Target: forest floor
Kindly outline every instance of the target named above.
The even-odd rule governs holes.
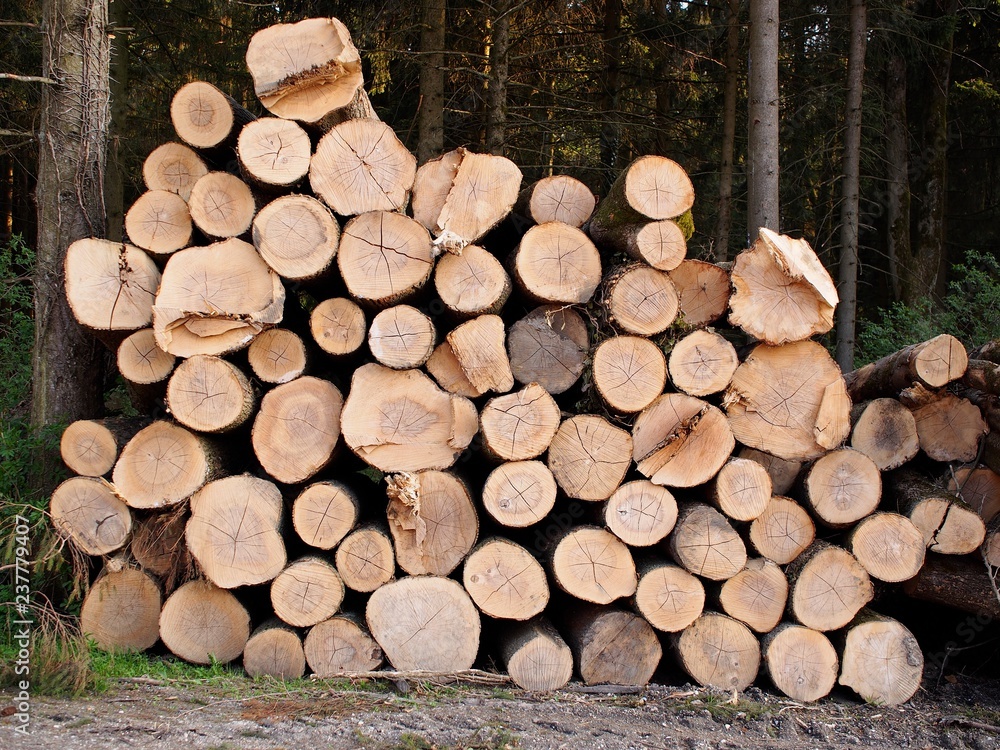
[[[32,697],[28,735],[16,733],[12,707],[0,712],[0,747],[72,750],[132,748],[229,750],[304,749],[420,750],[460,748],[479,750],[566,748],[589,750],[628,748],[735,749],[865,748],[970,749],[1000,748],[1000,681],[959,677],[927,685],[904,707],[869,706],[838,692],[814,705],[803,705],[753,687],[732,703],[732,697],[696,688],[653,685],[637,693],[601,693],[576,685],[552,694],[536,695],[506,687],[442,686],[401,682],[299,682],[295,688],[234,678],[198,682],[136,678],[114,682],[101,693],[75,700]],[[0,692],[0,705],[9,706],[14,694]]]

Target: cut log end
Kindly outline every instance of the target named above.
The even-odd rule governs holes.
[[[538,384],[532,383],[519,391],[492,399],[485,405],[480,416],[481,431],[486,449],[492,454],[505,461],[524,461],[538,457],[549,447],[559,427],[561,413],[559,407],[551,395]]]
[[[567,532],[555,546],[552,556],[552,567],[556,584],[569,594],[581,600],[601,604],[607,604],[621,597],[630,596],[635,592],[638,580],[633,559],[627,546],[609,532],[595,527],[579,526]]]
[[[589,334],[583,318],[574,309],[558,306],[543,306],[534,310],[511,327],[507,342],[512,373],[519,383],[526,384],[536,382],[553,395],[565,392],[578,380],[584,369],[590,346]]]
[[[159,638],[159,625],[161,601],[160,589],[152,577],[141,571],[129,568],[118,571],[106,571],[91,588],[83,602],[80,614],[80,631],[94,640],[101,650],[116,652],[125,651],[141,651],[152,647]]]
[[[593,353],[593,382],[602,401],[615,412],[627,414],[641,411],[663,392],[666,381],[667,366],[663,352],[649,340],[635,336],[614,336],[602,342]]]
[[[295,627],[310,627],[328,619],[338,612],[345,596],[345,586],[335,567],[320,557],[307,556],[291,563],[274,578],[270,591],[271,604],[276,615],[284,622]]]
[[[674,530],[669,540],[669,551],[677,563],[693,574],[717,581],[727,580],[745,567],[747,560],[746,548],[744,542],[722,514],[710,506],[699,503],[691,503],[681,508]]]
[[[495,537],[480,543],[465,561],[463,571],[463,584],[472,599],[483,613],[495,618],[523,621],[534,617],[543,611],[549,600],[549,589],[544,570],[541,565],[526,549],[506,539]]]
[[[751,522],[749,534],[750,542],[760,555],[782,565],[790,563],[814,541],[816,534],[815,524],[805,508],[787,497],[775,495],[771,498],[762,513]]]
[[[677,517],[677,503],[669,490],[646,480],[638,480],[624,484],[618,488],[605,505],[603,517],[607,528],[628,545],[646,547],[653,545],[663,540],[673,530]]]
[[[635,606],[646,620],[656,629],[665,632],[679,632],[690,626],[703,612],[706,596],[704,587],[699,579],[679,566],[663,562],[647,567],[640,576],[635,596]]]
[[[746,689],[757,678],[761,655],[757,639],[746,625],[724,615],[706,612],[689,627],[684,630],[676,640],[676,648],[681,666],[695,681],[704,686],[717,688],[728,691]]]
[[[382,650],[364,627],[349,617],[338,616],[322,622],[311,628],[306,636],[304,646],[305,656],[311,670],[318,678],[331,678],[345,673],[370,671],[379,667],[383,660]]]
[[[841,628],[848,624],[854,617],[874,597],[874,590],[868,573],[847,550],[817,541],[813,546],[799,557],[787,572],[791,587],[791,595],[789,599],[789,611],[800,624],[823,632]]]
[[[330,210],[315,198],[301,195],[290,195],[277,198],[262,208],[253,219],[252,234],[253,244],[267,264],[278,274],[291,281],[305,281],[324,277],[330,273],[339,247],[340,227]]]
[[[527,527],[543,519],[555,504],[557,493],[557,484],[550,470],[541,461],[505,462],[492,471],[486,480],[482,493],[483,506],[492,518],[501,525],[514,528]]]
[[[565,618],[567,638],[573,650],[582,681],[587,685],[602,684],[630,686],[648,684],[662,657],[662,648],[654,630],[644,619],[630,612],[613,609],[587,607],[580,610],[569,612]]]
[[[893,619],[869,613],[848,629],[842,656],[842,667],[839,681],[859,694],[864,700],[877,705],[895,706],[905,702],[915,694],[920,684],[924,664],[923,655],[916,640],[907,628]]]
[[[602,417],[594,415],[578,415],[563,421],[549,446],[548,465],[559,485],[569,497],[590,501],[607,500],[620,485],[630,464],[632,452],[632,438],[626,431],[613,425]]]
[[[343,484],[333,481],[312,483],[296,497],[292,507],[292,520],[295,531],[306,544],[319,549],[330,550],[339,544],[355,525],[359,514],[359,503],[354,493]]]
[[[363,526],[349,533],[337,548],[335,560],[337,568],[346,586],[355,591],[370,593],[392,580],[395,573],[395,560],[393,546],[388,532],[374,526]]]
[[[185,145],[171,142],[160,145],[148,155],[143,165],[143,179],[148,190],[165,190],[176,194],[187,202],[194,184],[209,171],[207,165],[195,151]]]
[[[203,580],[196,580],[183,585],[169,597],[163,607],[159,622],[160,636],[167,648],[179,658],[195,664],[227,663],[241,656],[250,635],[250,620],[248,612],[232,593]]]
[[[505,627],[500,639],[503,659],[510,678],[522,689],[532,691],[548,691],[557,690],[565,686],[573,675],[573,656],[570,648],[555,629],[545,619],[537,619],[526,623],[513,623]]]
[[[307,352],[302,338],[293,331],[283,328],[273,328],[265,331],[254,339],[247,351],[248,361],[255,375],[264,383],[279,385],[293,380],[304,374],[308,365]]]
[[[358,350],[366,341],[366,323],[364,313],[358,305],[345,298],[332,298],[319,303],[310,315],[310,328],[313,338],[323,351],[333,355],[348,355]]]
[[[243,655],[244,668],[249,676],[254,678],[264,676],[273,677],[280,680],[293,680],[301,678],[305,671],[306,662],[304,654],[302,641],[298,634],[291,629],[273,624],[266,623],[255,631],[246,644]]]
[[[784,624],[763,639],[764,662],[768,675],[777,689],[793,700],[805,702],[815,701],[827,696],[836,683],[839,664],[836,650],[828,638],[821,632],[793,624]]]
[[[434,349],[436,337],[436,330],[430,318],[415,308],[408,305],[398,305],[385,309],[376,315],[368,332],[368,341],[369,349],[377,361],[386,366],[395,369],[408,369],[420,367],[427,361]]]

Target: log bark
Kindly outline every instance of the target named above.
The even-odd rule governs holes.
[[[730,275],[727,270],[717,265],[698,260],[689,259],[682,262],[674,270],[670,271],[670,276],[677,290],[679,298],[679,315],[684,325],[696,328],[709,325],[721,318],[729,308],[730,292]]]
[[[511,371],[517,381],[526,385],[535,381],[551,394],[556,395],[564,392],[576,383],[583,371],[590,347],[590,336],[582,318],[573,308],[554,306],[541,306],[511,325],[507,341]]]
[[[557,484],[549,468],[540,461],[505,462],[493,470],[487,478],[482,491],[483,507],[493,520],[505,527],[520,528],[529,526],[543,519],[553,509],[557,494]]]
[[[888,471],[899,467],[913,458],[919,449],[919,443],[915,419],[910,411],[895,398],[878,398],[855,406],[852,410],[852,420],[851,447],[872,459],[880,471]]]
[[[640,336],[653,336],[664,332],[675,322],[679,308],[679,298],[677,290],[669,275],[642,264],[634,264],[613,270],[605,282],[602,294],[603,306],[612,325],[626,332]]]
[[[688,503],[680,508],[677,521],[668,542],[668,547],[671,557],[686,570],[693,574],[716,581],[729,579],[745,567],[747,560],[746,547],[739,535],[722,515],[712,507],[701,503]]]
[[[383,651],[372,637],[366,628],[352,617],[344,616],[337,616],[320,623],[310,629],[305,639],[304,646],[305,657],[312,672],[320,679],[335,677],[344,673],[373,671],[383,663]]]
[[[464,248],[461,254],[446,253],[437,263],[434,278],[434,284],[438,295],[448,310],[465,319],[486,314],[499,314],[511,291],[511,280],[500,261],[490,253],[477,245],[469,245]]]
[[[381,311],[374,318],[368,331],[368,344],[370,352],[378,362],[390,368],[400,370],[418,368],[427,361],[434,349],[437,333],[433,323],[429,317],[412,306],[406,305],[397,305]]]
[[[248,181],[265,189],[290,188],[300,182],[309,171],[312,146],[309,136],[303,128],[291,120],[265,117],[246,124],[239,133],[236,152],[243,175]]]
[[[106,570],[90,589],[84,599],[80,613],[80,631],[104,651],[116,652],[143,651],[152,647],[159,639],[159,624],[161,604],[161,591],[155,580],[145,572],[130,567],[119,570]]]
[[[284,622],[295,627],[310,627],[328,619],[338,612],[345,596],[345,586],[335,567],[324,559],[317,556],[306,556],[292,562],[273,579],[270,589],[270,599],[274,614]]]
[[[253,414],[257,403],[256,396],[248,378],[237,366],[217,356],[196,355],[185,360],[175,369],[167,385],[167,404],[174,418],[182,425],[197,432],[210,433],[221,433],[233,430],[244,424]]]
[[[790,623],[784,623],[762,638],[763,665],[770,680],[778,690],[793,700],[803,702],[813,702],[827,696],[836,684],[839,670],[839,660],[836,650],[828,637],[819,631]]]
[[[264,260],[277,274],[290,281],[308,281],[324,278],[332,274],[340,240],[340,227],[330,210],[315,198],[303,195],[286,195],[269,202],[254,217],[252,227],[253,244]]]
[[[566,531],[555,544],[549,561],[555,583],[569,595],[581,600],[598,604],[607,604],[620,598],[630,596],[635,593],[638,581],[633,559],[628,547],[608,531],[592,526],[580,525]]]
[[[406,148],[387,124],[374,119],[352,119],[336,125],[320,139],[310,163],[309,180],[312,190],[339,216],[353,216],[375,211],[402,211],[407,206],[416,171],[416,159]]]
[[[591,222],[588,228],[588,232],[595,243],[601,247],[614,252],[626,254],[633,259],[645,263],[658,271],[673,271],[684,261],[687,251],[687,241],[683,229],[673,220],[666,219],[658,221],[644,221],[607,226]]]
[[[411,575],[449,575],[471,551],[478,535],[479,527],[478,517],[468,489],[464,483],[453,475],[442,471],[429,470],[413,473],[402,473],[386,478],[389,501],[387,514],[399,567]]]
[[[772,480],[766,469],[759,463],[747,458],[729,458],[709,485],[707,496],[710,502],[729,518],[738,521],[752,521],[765,512],[772,496]]]
[[[934,485],[912,470],[900,469],[886,476],[888,496],[899,513],[909,518],[921,532],[928,550],[947,555],[962,555],[971,553],[981,545],[985,538],[985,525],[980,517],[955,495]]]
[[[760,647],[756,638],[747,626],[727,616],[713,612],[706,612],[675,638],[674,645],[681,666],[698,684],[728,691],[743,691],[756,679],[760,666]]]
[[[675,219],[690,210],[694,202],[694,188],[686,172],[678,163],[661,156],[646,155],[637,159],[622,171],[593,216],[591,224],[605,227],[639,221]]]
[[[134,514],[133,532],[128,550],[143,570],[157,576],[161,583],[165,594],[172,593],[178,585],[194,578],[196,565],[185,544],[185,529],[189,514],[187,505],[183,505],[170,511]]]
[[[501,658],[507,672],[516,685],[525,691],[552,691],[564,687],[572,677],[573,667],[573,655],[570,648],[550,622],[542,616],[523,623],[507,623],[499,637]]]
[[[255,678],[264,676],[273,677],[280,680],[293,680],[301,678],[305,671],[305,660],[302,641],[298,633],[272,619],[262,624],[254,630],[244,649],[243,658],[244,669],[250,677]]]
[[[303,375],[307,370],[309,363],[306,347],[301,337],[293,331],[285,328],[271,328],[258,335],[249,346],[247,352],[248,362],[255,376],[264,383],[278,385],[290,382]]]
[[[278,117],[315,123],[332,113],[351,106],[363,84],[360,56],[345,25],[336,18],[311,18],[292,24],[276,24],[260,30],[251,38],[246,54],[246,64],[253,78],[255,93],[270,112]]]
[[[462,147],[422,165],[417,173],[413,189],[413,216],[438,238],[436,242],[448,251],[459,252],[464,247],[477,241],[509,214],[516,201],[522,178],[521,170],[511,161],[498,155],[472,153]]]
[[[948,556],[931,553],[927,556],[924,564],[917,575],[903,584],[903,591],[911,598],[957,609],[992,620],[1000,616],[1000,603],[990,583],[989,577],[995,571],[989,571],[977,556]]]
[[[313,338],[323,351],[331,355],[342,356],[354,353],[365,343],[367,330],[364,312],[358,305],[346,298],[331,298],[321,302],[315,307],[310,315],[310,328]]]
[[[1000,395],[1000,365],[990,361],[969,359],[966,369],[961,379],[963,385],[992,395]]]
[[[126,444],[113,470],[112,479],[117,494],[132,508],[158,508],[176,505],[187,499],[209,481],[220,475],[223,467],[218,447],[184,428],[166,421],[156,421],[141,430]]]
[[[131,243],[145,250],[156,259],[164,259],[174,252],[191,244],[192,234],[192,221],[187,202],[177,194],[163,190],[150,190],[140,196],[132,205],[125,216],[125,230]]]
[[[209,238],[222,239],[241,236],[249,231],[257,208],[255,199],[248,185],[239,178],[226,172],[209,172],[194,185],[188,203],[191,219],[195,225],[199,229]]]
[[[604,684],[628,686],[644,686],[650,681],[662,657],[662,649],[654,630],[644,619],[630,612],[618,609],[586,606],[575,608],[566,614],[564,632],[574,655],[581,678],[586,685]]]
[[[152,259],[140,249],[127,244],[89,238],[75,241],[66,250],[64,270],[65,274],[65,295],[76,321],[99,337],[109,334],[122,331],[133,331],[149,326],[153,318],[153,300],[161,281],[161,275]],[[115,341],[116,347],[124,336]]]
[[[599,344],[593,352],[593,366],[592,381],[601,399],[608,408],[620,414],[631,414],[641,411],[651,404],[654,399],[662,393],[666,384],[667,366],[662,350],[647,339],[635,336],[612,336]]]
[[[704,586],[699,579],[681,567],[665,561],[656,559],[646,559],[638,562],[639,578],[633,602],[635,608],[657,630],[673,633],[682,631],[691,625],[703,612],[706,596]]]
[[[671,381],[676,388],[692,396],[701,397],[723,391],[730,383],[739,363],[736,351],[732,344],[717,333],[703,330],[697,330],[680,339],[671,350],[668,364]]]
[[[964,346],[952,336],[943,334],[927,341],[909,346],[882,359],[845,375],[849,394],[856,403],[875,398],[896,396],[900,391],[917,383],[929,388],[938,388],[961,377],[965,371],[968,359]]]
[[[778,626],[785,609],[789,587],[786,577],[778,564],[765,558],[754,558],[748,560],[746,567],[724,582],[718,590],[717,596],[718,604],[724,613],[748,626],[757,633],[767,633]]]
[[[639,472],[657,484],[674,487],[692,487],[708,481],[717,473],[732,453],[735,443],[728,421],[720,410],[704,401],[684,394],[668,393],[660,396],[636,418],[632,433],[634,446],[633,453]]]
[[[734,292],[731,301],[730,323],[739,326],[751,336],[772,345],[778,345],[805,340],[812,336],[828,332],[833,327],[833,311],[838,302],[837,288],[807,241],[777,234],[763,227],[752,248],[738,255],[733,265],[731,276]]]
[[[468,399],[440,390],[429,377],[418,371],[394,371],[376,364],[366,364],[355,370],[341,417],[342,432],[346,443],[359,457],[382,471],[418,471],[422,469],[442,469],[450,467],[470,444],[478,429],[478,416],[474,405]]]
[[[112,469],[123,446],[141,429],[148,423],[145,419],[120,417],[101,420],[78,420],[70,424],[63,432],[60,442],[60,454],[67,467],[76,474],[88,477],[101,477],[107,475]]]
[[[649,547],[661,541],[674,529],[677,518],[677,502],[669,490],[646,480],[635,480],[619,487],[604,506],[602,515],[606,527],[621,540],[630,546]]]
[[[900,399],[911,411],[915,420],[918,439],[921,448],[927,456],[936,461],[970,462],[975,460],[979,451],[979,441],[989,430],[979,408],[968,400],[957,396],[945,390],[930,391],[920,386],[914,386],[901,394]]]
[[[948,490],[956,494],[967,504],[988,524],[1000,513],[1000,475],[988,467],[963,467],[954,470],[948,480]]]
[[[524,547],[502,537],[491,537],[478,544],[464,562],[462,583],[478,608],[488,616],[505,620],[525,621],[540,615],[548,604],[550,594],[544,568]]]
[[[865,609],[848,627],[841,654],[840,684],[849,687],[869,703],[885,706],[896,706],[909,700],[919,688],[923,672],[924,660],[918,642],[907,628],[895,620]]]
[[[417,222],[401,214],[379,211],[362,214],[350,220],[345,226],[341,238],[337,258],[340,273],[351,296],[359,302],[373,307],[382,308],[405,301],[425,285],[430,278],[434,263],[430,235]]]
[[[571,498],[590,501],[607,500],[620,485],[631,462],[632,448],[632,438],[626,431],[613,425],[602,417],[585,414],[571,417],[563,421],[549,446],[547,464],[560,488]]]
[[[157,147],[147,156],[143,164],[143,179],[148,190],[163,190],[175,193],[187,202],[194,184],[209,171],[203,159],[193,150],[184,144],[169,142]]]
[[[388,530],[368,523],[349,533],[337,547],[335,560],[338,571],[346,586],[352,590],[364,593],[370,593],[392,580],[395,574],[395,557],[392,543]]]
[[[899,514],[881,512],[872,514],[858,523],[846,539],[846,546],[873,579],[894,583],[909,580],[917,574],[924,563],[926,548],[922,532],[907,518]]]
[[[791,461],[803,461],[817,458],[845,441],[850,431],[850,403],[839,368],[824,348],[814,341],[803,341],[781,346],[758,345],[737,369],[723,401],[734,436],[743,444]]]
[[[816,534],[815,524],[805,508],[786,497],[775,495],[769,501],[763,512],[751,523],[749,533],[750,543],[759,554],[781,565],[786,565],[794,561],[814,541]]]
[[[167,263],[153,307],[153,326],[158,346],[168,353],[183,357],[199,354],[223,355],[244,348],[263,330],[280,322],[283,315],[285,292],[279,276],[268,267],[250,244],[238,239],[230,239],[204,247],[193,247],[175,253]]]
[[[182,585],[165,601],[159,620],[160,636],[165,646],[180,659],[196,664],[227,663],[241,656],[250,635],[250,618],[248,612],[232,593],[204,580],[195,580]]]
[[[514,393],[494,398],[487,402],[480,415],[480,429],[485,450],[504,461],[525,461],[536,458],[547,450],[559,427],[561,413],[559,407],[550,394],[537,384],[533,383]]]
[[[341,482],[333,481],[322,481],[309,485],[296,497],[292,505],[292,522],[295,532],[309,546],[324,550],[330,550],[337,546],[356,525],[360,511],[360,504],[356,493]]]
[[[796,461],[789,461],[759,450],[743,446],[739,451],[738,457],[752,460],[762,465],[767,471],[771,479],[773,494],[785,495],[793,488],[803,463]]]
[[[252,444],[254,452],[266,472],[280,482],[294,485],[312,477],[331,462],[340,434],[343,398],[338,388],[328,381],[309,376],[305,376],[276,387],[265,395],[253,423]]]
[[[881,474],[876,464],[864,454],[851,448],[843,448],[824,455],[809,468],[804,479],[804,496],[813,513],[821,523],[832,528],[846,528],[872,513],[879,505],[882,494]]]
[[[875,596],[869,574],[847,550],[818,540],[785,570],[790,586],[788,613],[800,624],[824,632],[841,628],[848,624],[855,616]]]
[[[280,529],[283,512],[282,496],[278,488],[271,482],[245,474],[216,480],[206,485],[191,498],[191,516],[187,524],[185,537],[187,546],[207,579],[220,588],[228,589],[272,581],[286,565],[286,552]]]
[[[212,149],[234,141],[242,127],[253,120],[254,116],[229,96],[206,81],[193,81],[183,86],[174,94],[170,108],[170,115],[175,132],[187,144],[197,149]]]
[[[542,224],[552,221],[558,221],[579,228],[585,224],[593,212],[597,202],[596,197],[584,183],[568,175],[551,175],[533,183],[520,192],[513,211],[536,224]]]
[[[459,583],[450,579],[433,576],[421,576],[400,579],[380,587],[369,598],[366,610],[366,619],[371,632],[394,668],[398,670],[423,670],[435,672],[456,672],[471,668],[479,649],[481,622],[479,613],[469,596]]]
[[[512,263],[514,280],[529,298],[542,303],[578,304],[589,302],[601,279],[601,257],[593,242],[578,228],[559,222],[550,222],[530,228],[522,238],[514,254]]]

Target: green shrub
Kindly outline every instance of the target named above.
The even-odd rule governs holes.
[[[890,354],[905,346],[923,341],[943,333],[949,333],[960,339],[967,348],[973,348],[1000,336],[1000,262],[994,257],[969,250],[964,262],[951,267],[954,279],[949,284],[947,294],[939,305],[926,298],[911,308],[897,301],[887,309],[879,309],[874,319],[860,321],[856,361],[859,366]]]

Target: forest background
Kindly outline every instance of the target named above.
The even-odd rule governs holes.
[[[741,0],[493,0],[350,1],[319,0],[0,0],[0,380],[0,532],[16,511],[29,513],[36,527],[37,578],[55,598],[72,599],[71,577],[55,587],[59,541],[44,529],[45,490],[60,478],[48,460],[61,421],[122,407],[108,353],[92,353],[86,383],[77,388],[72,409],[45,400],[40,373],[39,323],[51,312],[35,292],[54,275],[43,263],[54,242],[43,207],[60,187],[46,180],[46,158],[65,159],[48,138],[59,85],[46,75],[46,50],[60,21],[69,33],[96,34],[110,49],[106,168],[78,194],[93,235],[121,240],[124,212],[143,191],[141,164],[153,147],[175,138],[169,119],[169,100],[183,84],[195,78],[212,82],[252,111],[263,115],[243,59],[251,34],[274,23],[331,15],[344,20],[363,56],[365,80],[375,109],[422,162],[456,146],[503,154],[519,164],[527,182],[552,174],[572,174],[602,196],[621,169],[642,154],[660,154],[678,161],[691,175],[697,194],[689,256],[724,262],[746,247],[750,236],[748,111],[749,3]],[[853,158],[858,165],[857,252],[857,342],[850,353],[859,364],[936,333],[951,332],[971,346],[1000,335],[1000,4],[993,0],[845,0],[829,3],[781,0],[778,48],[780,231],[809,240],[835,279],[845,253],[844,168]],[[860,142],[849,139],[848,75],[852,20],[864,37]],[[775,9],[778,0],[753,0]]]

